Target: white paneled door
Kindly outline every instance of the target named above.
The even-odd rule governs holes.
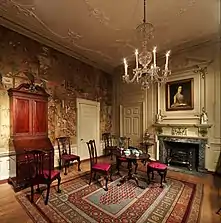
[[[135,104],[121,105],[121,136],[125,136],[130,138],[130,145],[133,146],[138,146],[141,141],[142,137],[143,127],[143,112],[142,103],[139,103]]]
[[[97,148],[98,151],[100,147],[100,106],[99,102],[82,99],[77,99],[77,127],[78,155],[80,156],[81,160],[87,159],[89,158],[89,154],[86,142],[92,139],[95,139]]]

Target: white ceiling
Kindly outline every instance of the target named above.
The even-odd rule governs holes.
[[[57,0],[0,0],[0,24],[4,25],[53,47],[68,54],[95,65],[108,71],[122,63],[122,58],[125,57],[131,58],[135,49],[138,45],[135,34],[135,27],[142,22],[143,16],[143,0]],[[147,20],[155,26],[154,38],[150,43],[150,47],[156,44],[159,50],[165,50],[173,47],[193,40],[206,39],[218,33],[219,29],[220,12],[219,0],[147,0]]]

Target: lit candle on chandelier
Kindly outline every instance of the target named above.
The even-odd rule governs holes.
[[[166,54],[166,59],[165,66],[165,70],[168,70],[168,63],[170,52],[169,50]]]
[[[135,52],[136,64],[136,69],[138,69],[138,50],[136,48]]]
[[[155,46],[153,50],[154,63],[154,67],[156,67],[156,51],[157,47]]]
[[[129,75],[127,73],[127,69],[128,67],[126,59],[124,57],[124,63],[125,71],[125,75]]]

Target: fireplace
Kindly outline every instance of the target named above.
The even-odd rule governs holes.
[[[199,150],[199,146],[198,144],[190,143],[184,143],[169,141],[164,140],[165,148],[167,152],[166,163],[167,161],[168,166],[173,165],[178,166],[182,166],[187,167],[190,171],[194,170],[198,171],[198,162]]]
[[[206,171],[205,166],[205,148],[207,143],[207,139],[203,138],[197,138],[169,136],[158,135],[159,145],[159,160],[164,163],[169,164],[167,165],[183,166],[189,169],[190,170],[203,172]]]

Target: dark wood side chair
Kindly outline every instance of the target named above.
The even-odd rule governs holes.
[[[65,171],[64,175],[67,175],[67,168],[69,167],[70,163],[76,160],[78,161],[78,171],[81,171],[80,166],[81,160],[80,162],[80,157],[76,155],[72,154],[71,153],[70,137],[60,137],[56,138],[58,146],[59,154],[59,169],[61,170],[64,165]]]
[[[123,149],[131,148],[133,148],[129,146],[130,138],[124,137],[119,137],[119,141],[118,143],[120,148],[125,148]],[[128,163],[128,159],[124,158],[125,157],[120,157],[116,156],[116,162],[117,174],[120,174],[120,169],[121,163]],[[136,161],[133,163],[135,166],[135,170],[134,174],[138,173],[137,172],[136,173],[138,165]],[[128,167],[129,169],[129,166]]]
[[[86,142],[88,147],[90,158],[90,168],[91,166],[90,178],[89,185],[91,184],[93,173],[94,175],[94,180],[96,176],[96,173],[99,173],[105,176],[105,181],[106,179],[104,190],[107,191],[108,189],[107,184],[108,186],[108,179],[110,176],[110,181],[112,181],[111,174],[112,176],[111,164],[103,162],[98,162],[97,153],[96,147],[95,140],[91,140],[88,142]]]
[[[118,148],[116,147],[118,146],[113,145],[113,139],[114,139],[112,135],[110,134],[112,133],[103,133],[102,136],[103,142],[104,140],[105,148],[105,153],[108,152],[109,152],[109,153],[112,161],[113,157],[113,150]]]
[[[47,185],[47,191],[45,201],[45,205],[49,204],[48,203],[49,198],[50,188],[52,182],[57,179],[58,181],[58,187],[57,192],[60,193],[61,191],[59,187],[61,182],[60,171],[56,170],[55,171],[52,165],[51,158],[52,160],[52,154],[53,154],[51,150],[46,151],[46,150],[33,150],[29,151],[25,151],[27,152],[25,154],[29,169],[29,183],[31,187],[31,198],[30,200],[32,204],[34,201],[34,186],[38,186],[37,191],[39,192],[40,190],[38,185],[43,184]]]

